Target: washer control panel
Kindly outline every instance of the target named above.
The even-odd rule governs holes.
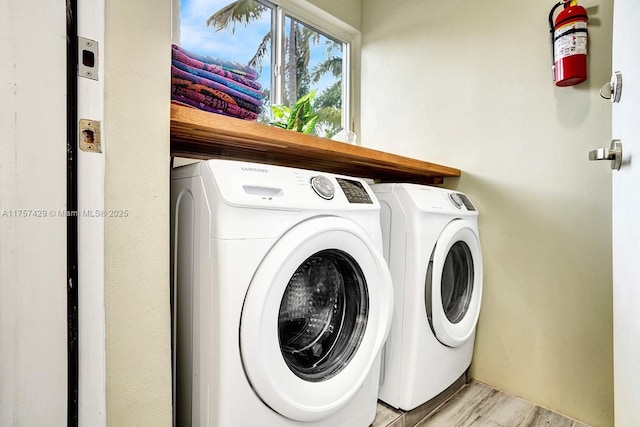
[[[364,187],[361,182],[342,178],[336,178],[337,181],[344,193],[350,203],[369,204],[373,204],[372,200]]]

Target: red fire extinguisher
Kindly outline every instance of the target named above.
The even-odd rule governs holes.
[[[586,80],[587,76],[587,26],[588,16],[585,8],[577,5],[577,0],[561,0],[551,10],[549,16],[549,23],[551,35],[553,60],[554,79],[556,86],[570,86],[579,84]],[[560,6],[564,7],[553,22],[553,15]]]

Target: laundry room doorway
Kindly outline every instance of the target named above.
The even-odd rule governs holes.
[[[637,217],[640,206],[640,165],[633,163],[633,156],[640,156],[640,129],[637,125],[637,113],[640,109],[640,55],[640,42],[637,37],[636,24],[640,18],[640,4],[635,0],[615,0],[614,7],[613,46],[613,71],[622,74],[622,88],[620,100],[612,104],[612,139],[621,141],[622,148],[622,163],[620,169],[613,171],[612,203],[613,265],[614,361],[614,390],[615,424],[622,427],[640,425],[640,412],[636,409],[640,399],[640,366],[637,362],[640,358],[640,267],[637,259],[640,242],[640,222]]]

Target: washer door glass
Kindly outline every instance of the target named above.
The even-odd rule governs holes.
[[[446,316],[449,321],[454,324],[460,322],[467,312],[470,304],[473,290],[474,272],[473,259],[468,245],[462,241],[457,241],[450,249],[446,257],[442,273],[441,284],[441,299],[443,308]]]
[[[478,237],[473,225],[465,220],[454,220],[445,227],[438,239],[429,261],[425,283],[425,305],[430,326],[436,337],[442,344],[452,347],[457,347],[461,345],[474,335],[479,314],[482,290],[482,256]]]
[[[240,353],[245,374],[252,388],[262,401],[277,413],[296,421],[319,421],[338,411],[348,403],[365,387],[365,382],[379,371],[379,354],[390,327],[393,304],[393,290],[390,274],[383,257],[370,237],[355,223],[344,218],[323,216],[301,222],[284,233],[270,248],[252,278],[243,303],[240,324]]]
[[[321,381],[332,377],[348,364],[361,342],[367,322],[368,304],[367,286],[362,272],[351,256],[339,250],[326,250],[317,253],[306,259],[294,273],[285,290],[280,307],[278,319],[278,336],[283,357],[294,374],[307,381]]]

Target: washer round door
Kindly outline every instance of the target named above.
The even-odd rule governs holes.
[[[426,309],[430,325],[436,337],[442,344],[452,347],[457,347],[463,344],[474,334],[480,310],[482,291],[482,255],[478,237],[472,224],[465,220],[454,220],[445,227],[438,239],[429,262],[426,281]]]
[[[246,296],[242,312],[240,331],[240,346],[242,361],[248,380],[262,401],[281,415],[297,421],[315,421],[326,417],[342,408],[358,391],[369,374],[389,331],[393,302],[393,292],[390,275],[383,258],[368,236],[352,222],[339,217],[318,217],[299,224],[285,233],[273,246],[254,275]]]

